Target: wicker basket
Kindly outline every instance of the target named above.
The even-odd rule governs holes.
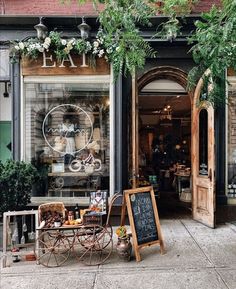
[[[39,222],[43,221],[42,220],[42,216],[48,211],[61,213],[64,219],[65,219],[66,211],[64,204],[65,203],[59,202],[50,202],[52,203],[47,203],[40,205],[38,209],[39,215]]]

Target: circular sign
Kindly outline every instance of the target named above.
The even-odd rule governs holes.
[[[88,112],[76,105],[70,104],[63,104],[55,107],[48,112],[43,120],[42,129],[43,136],[48,146],[54,151],[62,155],[69,154],[73,155],[81,151],[86,148],[91,141],[93,134],[93,120],[92,122],[93,115],[90,116]],[[83,141],[76,141],[76,139],[80,139]]]

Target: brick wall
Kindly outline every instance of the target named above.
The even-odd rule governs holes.
[[[71,15],[69,16],[76,15],[74,16],[83,15],[97,15],[93,7],[92,3],[82,4],[84,5],[78,5],[76,0],[71,0],[70,4],[61,4],[61,0],[0,0],[0,15],[36,15],[40,16],[51,15]],[[220,0],[201,0],[196,6],[193,11],[195,13],[199,13],[203,11],[207,11],[212,5],[214,3],[218,5],[220,2]]]

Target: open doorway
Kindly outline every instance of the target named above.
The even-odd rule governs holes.
[[[153,78],[145,83],[139,90],[138,98],[139,108],[139,167],[140,185],[153,185],[158,201],[159,213],[163,216],[168,217],[173,217],[187,215],[191,214],[191,161],[191,100],[184,86],[178,81],[171,77],[162,77]]]

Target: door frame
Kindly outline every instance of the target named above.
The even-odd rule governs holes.
[[[138,113],[138,96],[141,90],[149,83],[155,80],[162,79],[166,79],[171,80],[177,83],[183,87],[187,91],[188,80],[187,79],[188,76],[186,72],[176,67],[170,66],[158,66],[145,72],[142,76],[137,79],[137,81],[132,83],[132,105],[133,103],[132,110],[132,129],[133,133],[136,129],[136,135],[132,139],[132,148],[133,156],[136,156],[136,161],[132,160],[133,178],[133,182],[138,184],[138,169],[139,165],[138,161],[138,153],[137,153],[139,141],[139,133],[137,129],[139,127],[138,120],[139,120]],[[193,94],[190,90],[188,93],[190,99],[191,113],[191,124],[192,122]],[[134,178],[136,178],[136,181],[134,181]]]
[[[211,103],[206,100],[199,101],[204,84],[203,76],[201,77],[198,82],[194,92],[194,95],[192,107],[192,119],[191,126],[192,144],[191,149],[192,180],[192,211],[193,219],[211,228],[215,228],[216,197],[215,170],[215,132],[214,109]],[[207,151],[207,172],[200,174],[200,148],[199,150],[200,142],[200,136],[199,138],[200,130],[200,114],[203,109],[207,112]],[[210,71],[208,70],[203,74],[208,77]],[[211,85],[208,85],[207,90],[210,91],[211,89]]]

